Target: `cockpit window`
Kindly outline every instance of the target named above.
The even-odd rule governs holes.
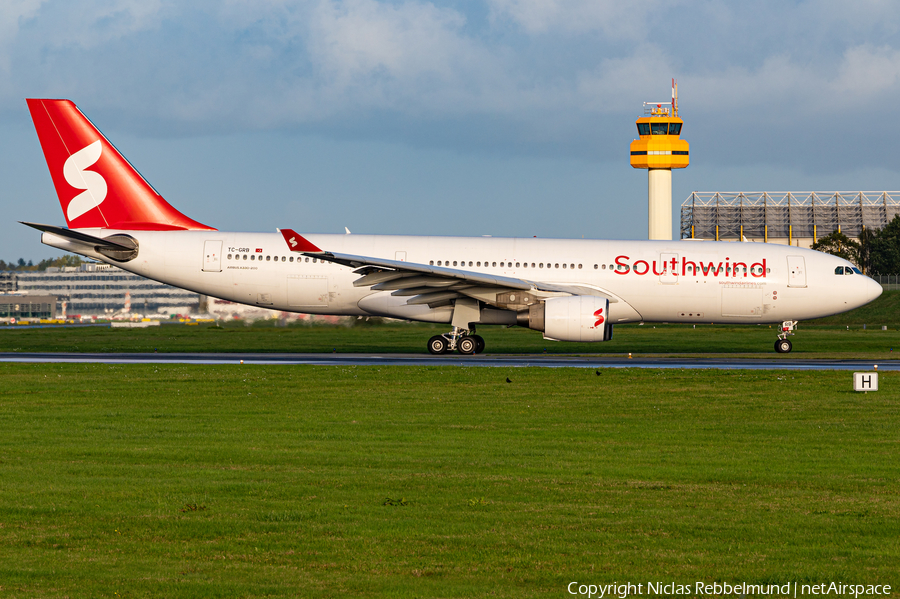
[[[838,275],[842,275],[844,270],[844,268],[843,266],[839,266],[835,268],[835,274]]]

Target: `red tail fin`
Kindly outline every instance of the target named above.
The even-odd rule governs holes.
[[[166,202],[79,110],[70,100],[27,99],[28,106],[69,228],[107,228],[139,230],[215,230],[183,215]]]

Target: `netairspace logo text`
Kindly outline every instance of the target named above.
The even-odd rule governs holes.
[[[716,583],[696,582],[692,584],[683,584],[671,582],[623,583],[616,582],[601,585],[584,583],[573,581],[567,585],[567,591],[571,595],[592,599],[616,598],[621,599],[631,596],[666,596],[683,595],[706,596],[725,596],[729,595],[744,596],[803,597],[831,596],[838,597],[891,596],[891,586],[875,584],[851,584],[840,582],[827,582],[816,584],[800,584],[796,582],[782,584]]]

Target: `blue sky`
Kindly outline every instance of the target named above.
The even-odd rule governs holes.
[[[646,173],[628,166],[628,149],[643,102],[668,99],[670,77],[678,78],[685,139],[691,143],[691,166],[673,174],[673,214],[691,191],[900,190],[896,144],[900,131],[893,104],[900,98],[900,4],[884,0],[789,2],[554,0],[385,1],[365,0],[192,0],[6,0],[0,4],[0,191],[0,259],[37,259],[60,254],[17,220],[65,224],[23,98],[60,97],[73,99],[170,202],[191,217],[224,230],[271,231],[280,226],[308,232],[386,233],[615,238],[646,238]]]

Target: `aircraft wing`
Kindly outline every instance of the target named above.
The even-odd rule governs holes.
[[[427,304],[432,307],[448,304],[453,300],[463,296],[472,297],[493,305],[511,308],[535,302],[539,298],[561,295],[591,295],[608,298],[613,303],[619,301],[615,297],[592,288],[573,285],[563,285],[452,268],[395,260],[331,252],[321,249],[290,229],[280,229],[291,251],[357,269],[356,273],[362,276],[353,283],[357,287],[369,287],[377,291],[392,291],[394,296],[409,296],[408,304]],[[519,294],[518,300],[514,291],[526,291],[532,294]]]

